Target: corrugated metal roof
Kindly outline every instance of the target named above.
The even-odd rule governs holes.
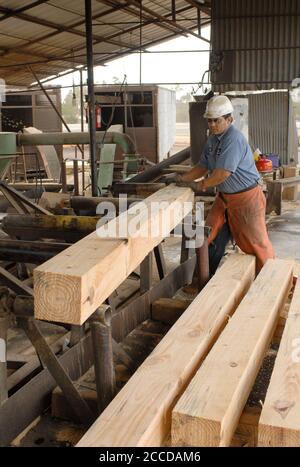
[[[263,0],[212,0],[212,30],[211,28],[213,58],[218,70],[211,74],[215,91],[244,90],[253,90],[277,88],[287,88],[293,79],[300,76],[300,0]]]
[[[86,63],[85,11],[83,0],[51,0],[47,1],[37,0],[26,1],[8,0],[0,0],[0,78],[5,79],[7,84],[21,86],[29,85],[35,80],[27,66],[29,64],[41,79],[50,76],[69,70]],[[121,55],[140,50],[140,9],[138,0],[117,1],[113,0],[93,0],[92,4],[95,59],[95,65],[100,65]],[[172,22],[172,13],[171,2],[151,1],[143,0],[142,5],[143,22],[142,29],[142,48],[197,29],[197,10],[201,7],[201,21],[206,24],[210,19],[210,0],[206,0],[204,5],[196,0],[176,0],[176,23]]]

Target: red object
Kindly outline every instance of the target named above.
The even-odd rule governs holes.
[[[258,161],[256,161],[256,167],[259,172],[271,172],[273,168],[273,164],[271,160],[266,158],[263,156],[262,155]]]
[[[96,129],[100,129],[101,127],[101,107],[97,105],[95,108],[96,122]]]
[[[259,186],[243,193],[233,194],[229,195],[223,194],[224,201],[218,194],[206,220],[206,225],[212,227],[208,240],[209,244],[213,242],[226,220],[225,215],[225,210],[227,210],[229,225],[232,234],[237,244],[245,254],[253,254],[256,258],[256,272],[258,273],[267,260],[274,257],[274,253],[273,248],[268,236],[265,220],[266,200],[261,188]]]

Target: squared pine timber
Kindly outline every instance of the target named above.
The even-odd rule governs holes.
[[[34,296],[35,318],[43,320],[74,324],[83,324],[88,318],[130,274],[165,236],[179,224],[192,208],[194,195],[191,189],[173,186],[169,186],[158,191],[140,203],[141,209],[138,214],[134,206],[92,233],[46,262],[34,269]],[[106,232],[108,227],[114,227],[124,226],[124,234],[122,238],[99,238]],[[128,223],[132,221],[138,223],[145,235],[135,236],[130,235],[126,226],[126,215]],[[157,209],[151,213],[150,208],[156,205],[152,203],[164,203],[164,209]],[[157,235],[151,237],[154,227],[161,227]],[[164,223],[169,214],[169,225]]]
[[[225,262],[173,326],[150,355],[143,363],[79,442],[78,446],[94,447],[109,446],[123,447],[145,446],[161,446],[170,432],[171,424],[171,411],[193,376],[232,314],[248,290],[255,276],[255,257],[241,254],[234,254],[229,256]]]
[[[229,446],[246,402],[257,375],[278,320],[279,315],[291,287],[293,271],[293,261],[288,261],[277,259],[267,261],[226,327],[174,409],[172,416],[172,443],[176,446]]]
[[[292,300],[274,367],[259,423],[258,432],[258,442],[259,446],[282,447],[300,447],[300,281],[298,277]]]

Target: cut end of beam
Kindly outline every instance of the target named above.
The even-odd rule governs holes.
[[[173,186],[168,186],[155,193],[109,222],[34,270],[35,318],[43,320],[74,324],[83,324],[90,315],[95,311],[161,241],[165,237],[172,231],[193,208],[194,195],[191,189]],[[101,238],[100,233],[112,226],[123,226],[126,217],[130,226],[125,231],[125,237],[112,235]],[[135,225],[143,234],[134,234]]]

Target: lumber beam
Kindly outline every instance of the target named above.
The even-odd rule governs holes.
[[[259,422],[258,433],[258,442],[259,446],[280,447],[289,447],[300,446],[300,420],[299,416],[300,406],[300,314],[300,281],[298,279],[289,311],[269,386]]]
[[[194,196],[191,189],[178,187],[166,187],[112,220],[89,235],[34,270],[35,314],[36,319],[75,324],[82,324],[111,294],[161,241],[166,236],[179,224],[192,208]],[[130,229],[133,225],[140,226],[137,235],[130,233]],[[111,236],[104,238],[110,228],[116,232],[115,237]]]
[[[172,408],[193,376],[200,363],[205,357],[227,321],[230,315],[238,305],[250,286],[255,274],[255,259],[249,255],[231,255],[162,340],[96,421],[80,441],[78,445],[82,447],[119,446],[162,446],[170,430]]]
[[[295,187],[289,187],[283,188],[282,197],[283,200],[295,201],[297,200],[298,190],[298,185],[293,186]],[[297,177],[299,171],[298,167],[294,166],[283,166],[283,175],[284,179],[293,177]]]
[[[179,446],[229,446],[246,402],[262,362],[276,325],[280,311],[283,306],[291,287],[293,271],[293,261],[276,259],[267,261],[227,326],[174,409],[172,417],[172,444]]]
[[[190,300],[186,300],[175,298],[161,298],[152,303],[151,319],[155,321],[159,321],[165,324],[173,325],[180,317],[186,309],[187,309],[191,302]]]

